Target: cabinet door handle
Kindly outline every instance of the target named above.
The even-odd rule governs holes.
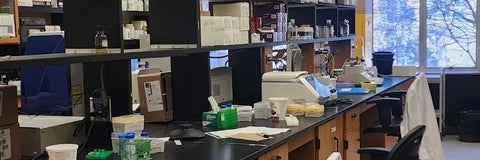
[[[281,160],[283,158],[280,156],[275,156],[270,159],[272,160]]]
[[[351,118],[357,118],[358,116],[358,114],[353,114],[352,113]]]
[[[336,151],[337,152],[339,152],[339,139],[336,137],[334,137],[335,144],[336,146],[335,145]]]

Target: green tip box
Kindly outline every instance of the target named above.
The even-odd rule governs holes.
[[[237,109],[235,108],[230,108],[226,109],[223,109],[217,112],[210,111],[202,113],[202,122],[203,126],[214,127],[218,128],[219,129],[230,129],[237,128],[238,124],[238,120]]]

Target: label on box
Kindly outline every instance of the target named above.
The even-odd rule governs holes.
[[[4,130],[0,130],[0,159],[8,159],[12,158],[11,151],[12,153],[11,146],[10,129],[2,129]]]
[[[0,91],[0,116],[2,116],[3,102],[3,93],[4,92]]]
[[[159,111],[160,111],[164,110],[163,106],[161,90],[160,86],[161,86],[159,81],[152,81],[144,83],[146,100],[147,108],[148,112]]]

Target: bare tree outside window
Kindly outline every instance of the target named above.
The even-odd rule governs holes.
[[[427,16],[426,20],[427,28],[427,53],[419,53],[419,20],[419,15],[420,7],[419,0],[373,0],[374,51],[383,50],[393,51],[395,54],[395,65],[419,65],[419,63],[426,63],[426,67],[475,67],[476,57],[476,0],[427,0],[426,12]],[[419,62],[419,54],[427,54],[427,62],[423,62]]]
[[[476,57],[476,48],[475,50],[476,42],[476,0],[427,0],[427,61],[428,59],[427,67],[475,67]]]
[[[374,51],[391,51],[395,53],[395,59],[394,63],[397,65],[418,65],[419,63],[418,55],[419,51],[419,0],[374,0],[373,11],[373,37]]]

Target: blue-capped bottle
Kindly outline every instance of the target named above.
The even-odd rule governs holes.
[[[150,159],[151,142],[151,140],[149,138],[149,132],[144,131],[141,133],[141,137],[142,155],[139,156],[143,156],[140,158],[146,159]]]
[[[126,134],[122,133],[123,134],[119,134],[118,139],[119,137],[119,141],[118,145],[120,158],[122,160],[127,160],[126,147],[125,148],[126,140]]]
[[[136,134],[127,133],[126,137],[125,148],[126,156],[126,160],[136,160],[136,148],[134,139],[135,135]]]

